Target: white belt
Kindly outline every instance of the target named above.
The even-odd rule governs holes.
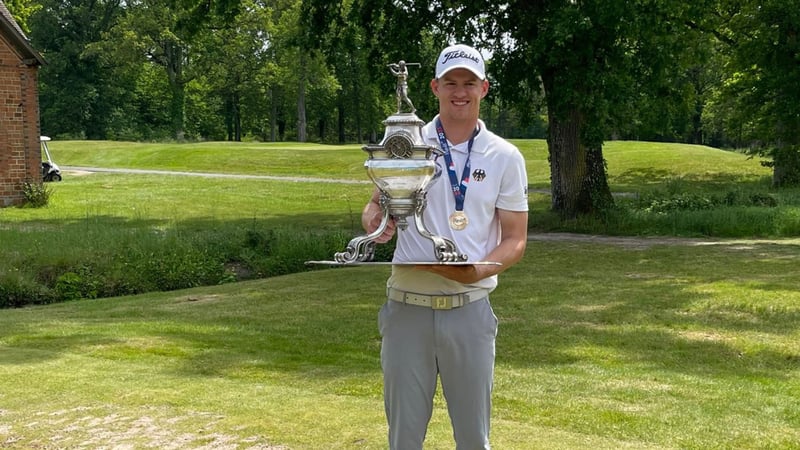
[[[412,305],[429,307],[436,310],[447,310],[460,307],[475,301],[487,298],[490,292],[488,289],[480,289],[459,294],[445,295],[432,295],[420,294],[398,290],[393,288],[388,288],[387,292],[387,296],[389,300]]]

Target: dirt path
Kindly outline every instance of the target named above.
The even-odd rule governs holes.
[[[296,182],[319,182],[349,184],[370,184],[372,181],[364,180],[334,179],[307,177],[295,177],[263,175],[215,173],[201,172],[178,171],[162,170],[139,169],[119,168],[106,168],[75,166],[61,166],[62,171],[74,176],[88,175],[94,173],[112,173],[133,174],[156,175],[179,176],[189,176],[209,178],[254,179]]]
[[[529,234],[528,240],[541,242],[556,241],[563,241],[593,243],[610,244],[639,249],[645,249],[655,245],[672,245],[695,246],[724,245],[733,246],[744,249],[751,248],[757,244],[800,245],[800,238],[772,239],[736,239],[702,238],[668,237],[658,236],[654,237],[642,236],[619,236],[589,235],[570,233],[541,233]]]

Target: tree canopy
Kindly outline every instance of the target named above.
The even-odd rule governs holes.
[[[481,112],[488,125],[507,138],[547,138],[550,155],[553,209],[568,217],[599,212],[614,204],[606,182],[602,144],[611,138],[674,141],[740,148],[771,157],[777,185],[800,184],[800,57],[797,35],[800,24],[800,0],[631,0],[512,0],[508,1],[330,0],[15,0],[6,2],[50,64],[40,70],[42,131],[53,136],[96,139],[291,140],[339,143],[375,141],[382,132],[381,122],[392,110],[394,81],[385,66],[400,59],[422,65],[411,69],[409,87],[420,117],[431,118],[437,106],[428,88],[436,55],[447,43],[462,42],[481,48],[487,56],[492,87]]]

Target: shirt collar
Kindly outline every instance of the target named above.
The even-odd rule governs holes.
[[[478,123],[479,131],[475,138],[472,149],[473,152],[481,153],[485,153],[487,146],[486,144],[487,134],[485,123],[480,119],[478,119]],[[436,130],[436,124],[435,126],[436,119],[440,116],[436,115],[432,121],[425,125],[422,130],[423,138],[432,145],[439,148],[439,142]],[[460,150],[454,149],[456,151]]]

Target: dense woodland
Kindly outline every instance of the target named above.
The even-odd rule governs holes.
[[[800,0],[474,0],[467,2],[433,0],[5,0],[7,5],[48,62],[40,72],[41,131],[57,138],[133,140],[220,140],[307,141],[331,143],[367,142],[381,136],[383,119],[394,109],[394,81],[386,66],[401,59],[422,64],[410,69],[410,94],[422,119],[432,118],[436,105],[428,87],[437,53],[448,43],[459,41],[475,45],[487,53],[492,88],[481,113],[490,127],[508,138],[548,138],[554,209],[570,216],[597,211],[613,203],[606,181],[602,145],[608,139],[675,141],[741,149],[767,156],[774,166],[775,186],[800,183]]]

